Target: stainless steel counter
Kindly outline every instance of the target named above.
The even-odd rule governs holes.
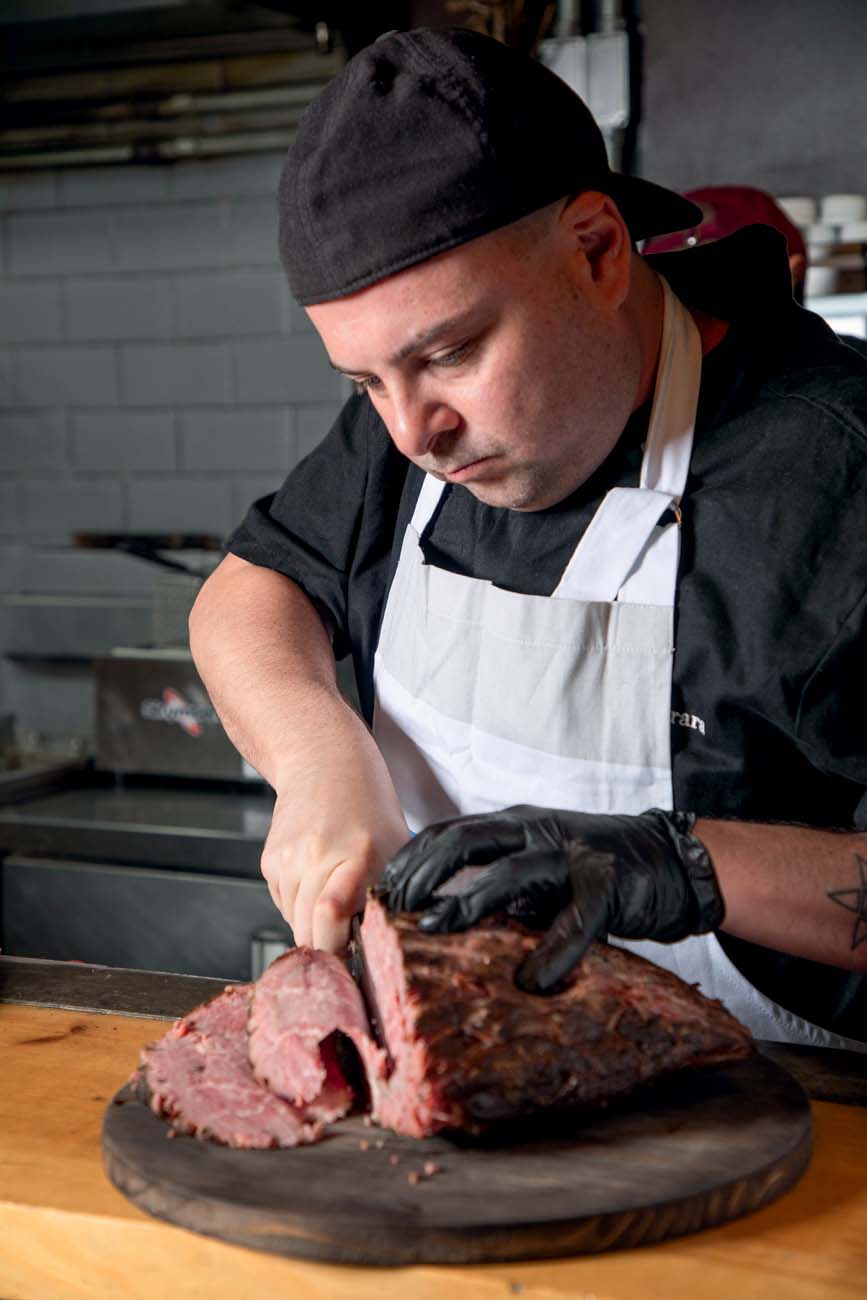
[[[271,792],[161,785],[115,785],[105,782],[55,790],[0,807],[0,852],[150,865],[258,879],[261,849],[269,827],[274,800]]]
[[[275,908],[258,868],[273,809],[273,794],[263,783],[144,778],[116,781],[111,775],[82,768],[75,772],[45,772],[0,794],[0,951],[19,957],[81,962],[231,980],[249,979],[262,931],[278,930],[288,944],[292,935]]]

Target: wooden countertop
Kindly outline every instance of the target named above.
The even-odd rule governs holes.
[[[167,1022],[112,1014],[0,1004],[0,1295],[6,1300],[264,1300],[290,1296],[295,1300],[373,1300],[393,1296],[405,1300],[506,1300],[518,1294],[528,1300],[622,1300],[762,1300],[779,1293],[792,1300],[862,1300],[867,1274],[867,1109],[828,1102],[815,1102],[816,1151],[806,1175],[792,1191],[760,1212],[726,1226],[640,1250],[533,1263],[450,1268],[422,1267],[400,1270],[350,1268],[295,1261],[233,1247],[153,1220],[124,1199],[102,1173],[99,1130],[105,1105],[136,1063],[140,1044],[163,1033]]]

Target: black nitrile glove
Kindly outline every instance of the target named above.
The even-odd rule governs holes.
[[[424,911],[418,926],[428,932],[463,931],[491,913],[506,912],[548,932],[516,971],[516,983],[527,992],[551,993],[582,958],[593,940],[611,933],[617,937],[670,942],[720,927],[725,908],[705,846],[691,834],[695,816],[653,809],[638,815],[588,814],[521,805],[496,813],[467,816],[430,826],[409,841],[390,862],[375,890],[392,911]],[[462,867],[482,864],[487,867],[463,894],[439,898],[435,892]]]

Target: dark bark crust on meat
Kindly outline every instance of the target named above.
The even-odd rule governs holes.
[[[622,949],[594,943],[566,990],[545,998],[525,994],[514,985],[514,969],[539,938],[516,923],[489,923],[462,934],[428,936],[417,929],[415,916],[399,915],[386,918],[401,957],[384,961],[382,952],[367,951],[367,961],[380,1003],[387,1006],[401,1001],[402,1042],[393,1017],[388,1046],[397,1064],[391,1088],[407,1086],[423,1103],[414,1102],[413,1126],[417,1136],[453,1126],[470,1131],[543,1111],[603,1104],[673,1070],[738,1060],[753,1051],[750,1033],[721,1005],[666,971]],[[378,1106],[384,1122],[393,1122],[400,1109],[393,1097]],[[401,1061],[412,1052],[413,1079],[402,1079]],[[388,987],[398,968],[403,970],[404,989]],[[384,946],[379,916],[377,949]]]

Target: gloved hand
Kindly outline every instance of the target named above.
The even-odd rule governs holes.
[[[467,816],[429,826],[406,844],[389,863],[374,891],[392,911],[424,911],[418,927],[429,932],[463,931],[491,913],[504,911],[548,932],[516,971],[516,983],[527,992],[551,993],[582,958],[593,940],[609,933],[619,937],[670,942],[720,927],[725,910],[710,857],[702,843],[691,834],[695,816],[653,809],[638,815],[589,814],[521,805],[496,813]],[[487,867],[464,893],[443,898],[434,892],[464,866],[481,864]]]

